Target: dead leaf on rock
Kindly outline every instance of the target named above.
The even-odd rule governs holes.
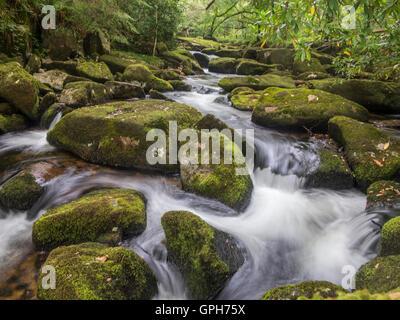
[[[320,98],[314,95],[309,95],[308,98],[309,103],[310,102],[314,101],[318,101],[319,99]]]
[[[383,167],[383,165],[380,161],[376,160],[373,161],[380,167]]]
[[[105,256],[97,257],[96,256],[95,261],[100,261],[98,262],[105,263],[108,259],[108,255],[103,255]]]

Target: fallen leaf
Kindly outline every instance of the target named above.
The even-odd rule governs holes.
[[[388,141],[384,146],[384,150],[387,150],[389,148],[390,144]]]
[[[383,165],[380,161],[376,160],[373,161],[380,167],[383,167]]]
[[[108,259],[108,255],[103,255],[105,256],[97,257],[96,256],[95,260],[103,263],[107,261]]]

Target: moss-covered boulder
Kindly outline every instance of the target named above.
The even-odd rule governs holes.
[[[290,89],[295,87],[295,83],[293,79],[289,77],[285,76],[281,76],[272,74],[265,74],[267,75],[256,76],[242,77],[224,78],[219,81],[218,85],[224,89],[225,91],[230,92],[236,88],[241,87],[247,87],[251,88],[255,90],[263,90],[270,87],[286,88]]]
[[[62,26],[57,26],[57,28],[53,30],[43,30],[41,34],[42,38],[42,43],[43,47],[47,49],[49,55],[52,59],[61,61],[83,55],[83,47],[81,42],[77,37],[73,30]]]
[[[146,90],[149,91],[152,89],[162,92],[169,91],[173,91],[172,85],[167,81],[157,77],[151,72],[149,68],[142,64],[134,64],[136,65],[131,65],[126,68],[122,78],[125,81],[131,82],[134,81],[138,81],[146,84]]]
[[[9,115],[17,113],[17,111],[10,103],[6,102],[0,102],[0,114],[3,115]]]
[[[325,281],[308,281],[297,284],[293,284],[281,286],[273,289],[268,290],[260,300],[296,300],[300,297],[312,298],[314,295],[318,294],[324,298],[332,298],[337,297],[338,293],[345,290],[343,288],[332,283]]]
[[[398,180],[400,177],[400,141],[392,137],[370,124],[360,122],[356,120],[345,117],[340,116],[332,118],[329,122],[329,135],[344,147],[346,158],[355,176],[358,185],[364,192],[372,183],[383,180]]]
[[[204,149],[208,146],[202,142],[198,151],[199,156],[197,163],[192,163],[191,161],[181,162],[180,170],[182,186],[185,191],[194,193],[208,198],[215,199],[236,210],[243,211],[250,203],[253,186],[244,157],[240,149],[236,144],[220,133],[203,135],[208,138],[210,149]],[[220,155],[218,164],[213,158],[218,150],[213,150],[212,147],[219,140]],[[232,157],[224,158],[225,152],[232,154]]]
[[[190,84],[183,82],[185,81],[179,80],[170,80],[169,83],[174,87],[172,88],[176,91],[191,91],[192,87]]]
[[[293,73],[297,75],[302,74],[308,72],[319,72],[323,73],[326,71],[325,68],[320,62],[317,58],[311,58],[310,62],[306,60],[305,61],[295,60],[293,64]]]
[[[400,287],[400,255],[390,255],[392,256],[378,257],[367,263],[362,266],[356,274],[356,290],[368,289],[370,293],[382,293],[387,292],[396,288]]]
[[[67,84],[61,94],[59,101],[60,102],[72,107],[79,107],[96,104],[102,103],[112,98],[112,94],[106,86],[102,84],[90,81],[79,81]]]
[[[276,65],[269,65],[260,63],[255,60],[247,59],[239,59],[239,60],[236,67],[236,73],[240,75],[260,75],[264,74],[278,66]]]
[[[261,103],[254,108],[252,116],[252,121],[260,125],[271,128],[276,128],[297,130],[307,128],[317,131],[327,131],[329,119],[335,116],[342,115],[362,121],[367,121],[369,116],[368,110],[354,102],[345,99],[337,95],[318,90],[312,90],[303,88],[293,89],[292,90],[276,88],[269,88],[263,91],[261,99]]]
[[[210,60],[208,56],[206,54],[198,52],[193,53],[193,55],[199,63],[202,68],[208,68]]]
[[[64,82],[64,86],[65,86],[69,83],[83,81],[91,81],[90,79],[78,76],[70,75],[69,75],[65,78]]]
[[[162,224],[166,237],[166,244],[168,252],[168,259],[172,262],[177,265],[183,274],[184,279],[189,289],[190,298],[195,299],[209,299],[215,297],[229,278],[233,275],[244,262],[243,254],[238,247],[236,241],[227,234],[213,228],[200,218],[192,213],[183,211],[167,212],[162,218]]]
[[[107,65],[103,62],[81,61],[80,61],[77,66],[77,71],[78,75],[87,78],[96,82],[100,82],[103,83],[107,81],[113,80],[113,76],[110,70]]]
[[[286,48],[267,48],[269,49],[262,50],[258,50],[257,52],[257,56],[256,60],[262,63],[267,64],[277,64],[282,65],[287,69],[292,69],[294,58],[294,50]]]
[[[359,79],[355,79],[347,80],[331,78],[332,79],[314,80],[308,82],[309,87],[312,88],[327,91],[345,97],[345,98],[356,102],[366,107],[369,111],[381,113],[400,113],[400,83],[394,82],[386,82],[373,80]]]
[[[300,74],[296,76],[296,79],[301,80],[307,81],[312,80],[326,79],[331,77],[328,73],[324,72],[313,72],[308,71]]]
[[[144,196],[137,191],[125,189],[107,189],[88,194],[79,199],[49,210],[36,221],[33,227],[32,236],[33,242],[37,250],[50,250],[62,245],[76,244],[89,241],[95,241],[103,235],[113,231],[113,229],[117,229],[123,240],[128,236],[134,236],[143,232],[146,227],[146,202]]]
[[[46,85],[56,91],[62,91],[64,87],[64,82],[68,76],[68,74],[62,71],[58,70],[54,69],[56,70],[51,70],[46,72],[38,73],[34,74],[34,78],[41,83]]]
[[[25,70],[31,74],[37,73],[41,67],[41,59],[38,55],[34,54],[31,54],[29,58],[27,63],[25,67]]]
[[[400,217],[396,217],[388,221],[383,227],[381,231],[380,248],[380,256],[396,255],[400,255]]]
[[[220,57],[235,58],[241,58],[243,54],[243,51],[240,49],[219,49],[221,50],[216,50],[214,54]]]
[[[145,88],[148,92],[153,89],[154,90],[161,92],[174,91],[174,87],[167,81],[156,77],[152,77],[149,81],[146,82]]]
[[[255,91],[254,89],[242,87],[240,87],[233,90],[242,89],[235,92],[234,94],[232,90],[232,95],[230,96],[230,100],[231,102],[233,107],[239,110],[246,111],[251,111],[257,106],[261,104],[262,96],[263,92],[259,91]]]
[[[77,70],[76,70],[78,63],[78,62],[74,60],[60,61],[49,59],[43,59],[42,62],[42,67],[47,70],[51,70],[55,69],[63,71],[69,74],[75,75],[77,74]]]
[[[40,123],[42,128],[49,129],[53,121],[59,112],[63,112],[61,111],[66,107],[64,104],[56,103],[52,105],[51,105],[42,115]]]
[[[393,181],[378,181],[369,186],[367,190],[367,208],[380,208],[387,209],[396,208],[400,208],[400,183]]]
[[[53,145],[67,150],[90,162],[124,168],[142,168],[178,172],[179,168],[177,164],[159,164],[153,165],[149,164],[146,158],[146,152],[153,143],[146,141],[147,132],[154,128],[161,129],[168,133],[169,127],[169,121],[177,121],[178,129],[190,128],[201,118],[201,114],[193,108],[183,104],[154,100],[115,102],[98,106],[78,109],[63,117],[57,124],[54,129],[49,132],[47,137],[49,142]]]
[[[236,68],[238,61],[238,59],[232,58],[218,58],[210,61],[209,66],[209,71],[211,72],[227,74],[235,74],[236,72]]]
[[[354,187],[353,175],[345,159],[339,154],[329,149],[320,149],[318,152],[320,162],[317,168],[316,168],[305,177],[304,188],[324,188],[336,190],[350,189]]]
[[[105,85],[107,89],[111,94],[114,100],[115,99],[126,99],[139,98],[143,98],[145,97],[145,93],[143,89],[139,84],[123,82],[113,81],[109,81],[105,83]]]
[[[172,80],[180,80],[181,78],[180,73],[174,70],[165,69],[163,70],[155,70],[151,72],[157,77],[161,79],[169,81]]]
[[[160,92],[156,90],[152,89],[149,91],[149,95],[151,99],[166,100],[170,100],[167,97]]]
[[[28,122],[26,118],[22,115],[18,114],[4,115],[6,114],[0,114],[0,134],[3,134],[15,131],[25,130],[28,126]]]
[[[33,113],[34,109],[39,105],[39,85],[35,78],[23,69],[19,63],[15,62],[9,62],[11,63],[0,64],[0,98],[2,98],[14,105],[19,111],[31,119],[35,120]]]
[[[203,70],[195,58],[190,52],[183,49],[176,49],[178,50],[168,51],[164,52],[161,57],[165,60],[168,66],[175,68],[182,68],[183,72],[188,75],[199,73],[203,73]]]
[[[128,66],[140,63],[148,67],[151,67],[142,61],[139,61],[135,59],[127,57],[116,55],[103,55],[99,57],[99,61],[106,63],[109,68],[113,74],[118,73],[123,73]]]
[[[88,32],[85,37],[83,43],[83,47],[86,55],[91,57],[95,57],[100,55],[109,54],[111,50],[111,45],[109,40],[106,36],[102,31],[97,31],[95,32]]]
[[[10,209],[23,210],[27,210],[31,208],[43,194],[44,188],[38,183],[33,175],[28,171],[26,171],[14,177],[5,183],[0,191],[0,202],[6,207]]]
[[[332,65],[333,63],[334,58],[332,55],[325,53],[320,52],[313,50],[311,50],[311,57],[314,58],[318,59],[322,65]]]
[[[157,292],[157,281],[151,270],[145,261],[130,249],[119,247],[110,248],[98,243],[84,243],[84,244],[60,247],[50,252],[49,256],[43,265],[49,265],[55,267],[56,277],[56,289],[44,289],[41,282],[46,275],[41,273],[38,282],[38,298],[42,300],[148,300],[155,296]]]

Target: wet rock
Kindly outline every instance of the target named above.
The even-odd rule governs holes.
[[[146,227],[146,201],[143,195],[137,191],[125,189],[107,189],[88,194],[79,199],[63,205],[50,209],[35,222],[32,233],[32,240],[37,250],[51,250],[62,245],[77,244],[89,241],[96,241],[100,236],[116,230],[120,233],[122,239],[126,239],[129,236],[135,236],[143,232]]]
[[[328,120],[335,116],[344,115],[362,121],[367,121],[369,116],[368,111],[363,107],[342,97],[318,90],[313,90],[302,88],[292,90],[276,88],[268,88],[262,93],[261,103],[256,105],[253,111],[252,118],[253,122],[269,128],[278,128],[296,130],[307,128],[313,131],[319,131],[326,132],[328,128]]]
[[[78,62],[73,60],[63,61],[56,61],[49,59],[44,59],[42,62],[43,67],[48,70],[52,70],[57,69],[69,74],[76,75],[77,73],[77,68]]]
[[[219,139],[220,145],[220,161],[214,161],[215,154],[210,155],[206,149],[206,144],[201,143],[198,152],[202,160],[198,159],[198,161],[194,163],[190,161],[181,161],[180,170],[182,186],[185,191],[194,193],[207,198],[215,199],[232,208],[238,211],[242,211],[249,205],[253,188],[253,184],[243,155],[239,147],[228,138],[217,132],[218,133],[208,135],[210,147],[214,143],[214,139]],[[232,152],[232,156],[225,160],[224,155],[228,151]]]
[[[11,179],[5,183],[0,191],[0,200],[2,204],[6,207],[10,209],[23,210],[27,210],[31,208],[39,199],[44,192],[44,188],[37,183],[35,177],[28,171],[26,171]]]
[[[110,248],[98,243],[84,243],[84,244],[58,248],[52,251],[44,264],[54,266],[56,271],[56,280],[57,285],[55,290],[46,290],[42,288],[41,282],[45,274],[40,274],[38,281],[38,298],[42,300],[148,300],[155,296],[157,292],[157,281],[151,270],[145,261],[130,249],[120,247]]]
[[[242,50],[238,49],[219,49],[221,50],[216,50],[214,54],[220,57],[237,58],[242,58],[243,52]]]
[[[251,88],[255,90],[263,90],[270,87],[287,88],[295,88],[295,83],[293,79],[289,77],[284,76],[280,76],[272,74],[265,74],[267,75],[256,76],[242,77],[224,78],[220,80],[218,85],[226,91],[230,92],[234,89],[240,87],[247,87]]]
[[[79,107],[101,103],[111,99],[112,95],[105,85],[94,82],[88,81],[82,81],[78,82],[74,82],[67,84],[61,94],[59,101],[60,102],[72,107]]]
[[[139,84],[123,82],[113,81],[109,81],[105,83],[106,87],[111,94],[114,99],[125,99],[140,98],[144,98],[145,94],[143,89]]]
[[[166,165],[160,164],[153,165],[149,164],[146,158],[146,152],[153,143],[146,141],[147,132],[154,128],[168,130],[169,121],[177,121],[178,129],[190,128],[201,119],[201,114],[195,109],[186,105],[158,100],[142,100],[136,101],[114,102],[98,106],[78,109],[65,116],[48,134],[48,141],[55,146],[69,151],[90,162],[124,168],[134,168],[178,172],[179,168],[177,164]]]
[[[302,283],[286,285],[271,289],[267,291],[261,300],[296,300],[301,297],[309,298],[310,299],[316,294],[320,295],[323,298],[333,298],[337,297],[339,292],[345,291],[343,288],[332,283],[325,281],[308,281]]]
[[[388,209],[400,207],[400,184],[394,181],[378,181],[369,186],[367,193],[367,208],[381,208]]]
[[[193,55],[195,58],[199,63],[202,68],[208,68],[210,60],[208,56],[205,54],[199,52],[195,52]]]
[[[47,129],[49,129],[51,124],[59,112],[60,112],[66,107],[65,104],[56,103],[56,104],[51,105],[44,113],[41,118],[41,127]]]
[[[146,82],[145,89],[146,91],[155,90],[161,92],[173,91],[174,89],[172,85],[169,82],[156,77],[152,77],[149,81]]]
[[[161,79],[169,81],[172,80],[180,80],[181,78],[180,74],[176,71],[167,69],[163,70],[157,70],[152,72],[155,76]]]
[[[324,67],[317,58],[311,58],[311,61],[305,61],[295,60],[293,66],[293,73],[297,75],[302,74],[308,72],[316,72],[325,73],[325,71],[326,71]]]
[[[181,68],[186,75],[190,75],[198,73],[204,73],[204,72],[200,65],[195,58],[190,52],[183,49],[176,49],[178,50],[168,51],[164,52],[161,57],[165,60],[168,66],[175,68]]]
[[[238,59],[234,58],[218,58],[210,61],[209,66],[209,71],[212,72],[226,74],[235,74],[236,72],[236,68],[238,61]]]
[[[400,83],[360,79],[355,79],[347,80],[331,78],[332,79],[314,80],[308,82],[308,86],[311,88],[327,91],[336,94],[340,95],[345,98],[358,103],[366,107],[369,111],[381,113],[400,113]]]
[[[162,223],[166,236],[166,244],[168,251],[168,259],[174,263],[179,267],[183,274],[184,279],[189,289],[190,298],[203,300],[207,299],[214,298],[222,288],[226,282],[237,271],[244,261],[243,255],[236,242],[232,237],[211,227],[199,217],[189,212],[179,211],[166,213],[162,218]]]
[[[92,81],[89,79],[84,77],[74,76],[72,75],[68,75],[65,79],[63,85],[65,86],[69,83],[75,82],[86,81]]]
[[[77,74],[80,76],[87,78],[96,82],[98,82],[103,83],[108,81],[113,80],[113,76],[110,70],[107,65],[103,62],[94,62],[86,61],[82,62],[82,61],[78,63],[77,68]]]
[[[113,55],[102,55],[99,59],[99,61],[106,63],[109,68],[113,74],[118,73],[116,72],[123,73],[128,66],[140,63],[140,62],[134,59],[130,58]]]
[[[399,243],[400,235],[400,216],[392,219],[385,223],[381,231],[380,248],[380,256],[400,255],[400,241]]]
[[[50,70],[50,71],[39,73],[34,74],[34,78],[41,83],[46,85],[56,91],[62,91],[64,86],[64,82],[65,80],[68,76],[68,74],[59,70]]]
[[[165,100],[169,100],[166,96],[156,90],[152,89],[149,92],[150,98],[152,99]]]
[[[22,68],[20,64],[15,62],[12,62],[4,64],[0,64],[0,97],[10,103],[22,113],[34,121],[34,109],[38,107],[39,103],[39,86],[37,80]]]
[[[329,134],[335,140],[345,149],[345,155],[348,162],[353,171],[358,185],[362,191],[366,191],[372,183],[383,180],[398,180],[400,177],[400,141],[379,130],[371,124],[364,123],[345,117],[340,116],[332,118],[329,122]]]
[[[4,114],[0,114],[0,134],[3,134],[11,132],[23,130],[27,128],[28,126],[28,122],[26,118],[22,115],[18,114],[14,114],[8,115]]]
[[[233,107],[239,110],[246,111],[251,111],[257,106],[261,104],[262,92],[263,91],[256,91],[253,89],[245,87],[238,87],[232,91],[230,98]]]
[[[192,86],[191,85],[184,82],[185,81],[177,80],[170,80],[169,82],[173,87],[175,91],[190,91],[192,90]]]
[[[102,31],[98,31],[94,32],[88,32],[83,42],[84,51],[87,56],[93,57],[106,54],[109,54],[111,50],[111,46],[110,42]]]
[[[57,97],[55,93],[53,92],[48,92],[44,97],[40,99],[40,103],[35,113],[35,118],[40,119],[47,109],[57,101]]]
[[[261,75],[266,73],[270,71],[275,68],[279,68],[280,65],[269,65],[263,64],[254,60],[246,59],[240,59],[236,67],[236,73],[240,75]]]
[[[34,54],[31,54],[29,58],[26,67],[25,65],[25,69],[28,73],[33,74],[39,72],[39,70],[41,67],[41,59],[38,55]]]
[[[152,89],[162,92],[169,91],[173,91],[172,85],[167,81],[156,77],[145,65],[139,64],[134,64],[136,65],[131,65],[126,68],[122,78],[125,81],[131,82],[134,81],[138,81],[146,84],[146,90],[149,91]]]
[[[4,102],[0,102],[0,114],[3,115],[9,115],[17,113],[17,111],[10,103]]]
[[[52,59],[61,61],[83,55],[83,48],[82,44],[75,36],[72,30],[67,29],[63,27],[58,27],[54,30],[44,30],[42,33],[42,41],[43,47],[47,49],[49,55]]]
[[[367,289],[371,293],[383,293],[400,287],[400,273],[398,272],[400,265],[400,255],[390,255],[392,256],[378,257],[367,263],[362,266],[356,274],[356,290]]]
[[[306,177],[304,188],[324,188],[336,190],[340,190],[349,189],[353,188],[354,184],[352,173],[348,165],[345,160],[338,154],[328,149],[322,149],[318,151],[320,162],[319,166],[309,174]]]
[[[307,81],[312,80],[317,80],[330,78],[330,76],[328,73],[324,72],[317,72],[307,71],[309,72],[302,73],[297,76],[296,79],[301,80]]]
[[[292,69],[294,60],[294,52],[292,49],[282,48],[270,48],[264,50],[258,51],[256,60],[262,63],[267,64],[277,64],[282,65],[287,69]]]

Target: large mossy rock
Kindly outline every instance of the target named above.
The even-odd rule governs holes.
[[[111,50],[111,46],[110,42],[106,36],[102,31],[98,31],[94,32],[88,32],[83,42],[83,47],[86,55],[89,56],[94,57],[102,55],[109,54]]]
[[[202,68],[208,68],[210,60],[210,59],[206,54],[198,52],[193,53],[193,55],[199,63]]]
[[[229,98],[233,107],[239,110],[246,111],[251,111],[257,106],[261,103],[262,92],[260,91],[256,91],[253,89],[246,87],[239,87],[235,89],[230,93]]]
[[[381,231],[380,248],[380,256],[396,255],[400,255],[400,217],[396,217],[388,221],[383,227]]]
[[[240,75],[260,75],[264,74],[268,72],[276,67],[277,69],[280,65],[269,65],[260,63],[255,60],[247,59],[239,59],[238,63],[236,67],[236,73]]]
[[[34,111],[39,105],[39,85],[36,79],[21,67],[20,63],[14,62],[4,64],[0,64],[0,98],[2,98],[9,102],[22,113],[31,119],[35,120]]]
[[[345,98],[356,102],[366,107],[369,111],[381,113],[400,113],[400,83],[392,82],[386,82],[373,80],[357,79],[346,80],[331,78],[332,79],[314,80],[308,82],[310,88],[327,91],[341,96]]]
[[[171,102],[152,100],[115,102],[97,106],[78,109],[65,116],[48,134],[48,141],[55,146],[69,151],[90,162],[124,168],[154,169],[166,172],[179,172],[179,166],[174,164],[162,164],[150,165],[146,158],[146,152],[153,143],[146,141],[147,132],[154,128],[161,129],[168,133],[169,121],[176,121],[179,129],[190,128],[201,119],[201,114],[193,108],[186,105]]]
[[[304,186],[306,188],[324,188],[336,190],[340,190],[349,189],[353,188],[354,184],[353,177],[352,173],[348,165],[345,160],[340,155],[329,149],[322,149],[318,151],[320,162],[318,167],[306,176]]]
[[[162,218],[162,224],[166,237],[166,244],[168,252],[168,259],[172,262],[177,265],[183,274],[184,279],[189,289],[190,298],[195,299],[207,299],[214,298],[233,274],[237,271],[244,261],[244,257],[235,240],[227,234],[213,228],[200,218],[192,213],[183,211],[167,212]]]
[[[134,252],[130,249],[119,247],[110,248],[98,243],[84,243],[84,244],[61,247],[51,251],[43,266],[49,265],[55,267],[56,277],[56,289],[43,289],[42,282],[47,273],[41,274],[38,280],[38,298],[42,300],[147,300],[153,298],[157,292],[157,280],[146,262]]]
[[[295,60],[293,64],[293,73],[297,75],[302,74],[308,72],[314,72],[325,73],[326,71],[325,67],[323,66],[317,58],[311,58],[311,60],[309,61],[305,61]]]
[[[174,90],[172,85],[167,81],[160,78],[156,77],[150,69],[146,66],[142,64],[135,64],[127,67],[122,75],[122,79],[127,82],[138,81],[146,84],[146,90],[149,91],[153,89],[161,92],[172,91]]]
[[[208,67],[210,72],[220,73],[225,74],[235,74],[236,72],[236,66],[238,62],[238,60],[234,58],[218,58],[216,59],[212,59],[210,62]]]
[[[56,61],[49,59],[43,59],[42,64],[43,69],[51,70],[55,69],[63,71],[69,74],[75,75],[77,74],[77,70],[76,70],[78,63],[78,62],[74,60],[60,61]]]
[[[378,257],[367,263],[362,266],[356,274],[356,289],[359,290],[364,289],[368,289],[370,293],[383,293],[400,287],[400,255],[390,255],[392,256]]]
[[[261,50],[257,51],[257,61],[258,61],[265,64],[277,64],[282,65],[287,69],[292,69],[294,58],[294,52],[292,49],[284,48],[268,48],[270,49]]]
[[[120,234],[122,239],[142,233],[146,227],[146,201],[143,195],[137,191],[125,189],[107,189],[88,194],[79,199],[49,210],[36,221],[33,227],[32,236],[33,242],[37,250],[51,250],[59,246],[64,245],[77,244],[90,241],[97,241],[102,235],[113,232],[114,229]]]
[[[175,68],[182,68],[182,70],[186,75],[190,75],[198,73],[204,73],[204,72],[200,65],[193,55],[190,52],[183,49],[176,49],[178,50],[168,51],[164,52],[161,57],[165,60],[168,66]]]
[[[80,61],[77,66],[77,74],[80,76],[87,78],[96,82],[100,82],[103,83],[107,81],[113,80],[113,76],[110,70],[107,65],[103,62],[81,61]]]
[[[331,137],[344,147],[347,160],[354,173],[358,185],[364,192],[372,183],[383,180],[394,180],[396,181],[400,179],[400,141],[379,130],[371,124],[363,123],[347,117],[339,116],[332,118],[329,122],[329,133]]]
[[[241,87],[247,87],[251,88],[255,90],[263,90],[270,87],[275,87],[293,89],[295,88],[295,83],[293,79],[289,77],[285,76],[280,76],[272,74],[268,74],[259,76],[240,77],[224,78],[219,81],[218,85],[226,91],[230,92],[236,88]]]
[[[156,67],[149,64],[141,60],[139,60],[132,58],[124,56],[112,54],[107,54],[109,55],[103,55],[99,57],[99,61],[106,63],[109,68],[113,74],[120,73],[124,73],[125,70],[128,66],[136,64],[140,64],[144,65],[150,69],[159,69],[159,67]]]
[[[14,177],[5,183],[0,191],[0,202],[6,207],[10,209],[23,210],[28,210],[37,202],[44,192],[44,188],[38,183],[33,175],[30,172],[26,171],[19,175]]]
[[[124,99],[141,98],[145,98],[145,93],[142,87],[138,84],[123,82],[113,81],[109,81],[105,83],[106,87],[111,94],[114,100],[115,99]]]
[[[69,75],[66,73],[62,71],[54,69],[55,70],[50,70],[46,72],[38,73],[36,73],[33,75],[35,79],[41,83],[46,85],[56,91],[62,91],[64,87],[64,83],[67,78]]]
[[[249,205],[253,188],[253,184],[242,152],[238,146],[224,135],[219,133],[213,134],[204,135],[208,141],[210,146],[210,150],[206,150],[207,144],[203,144],[203,140],[200,138],[201,143],[198,152],[199,156],[196,163],[189,161],[181,162],[180,169],[182,186],[185,191],[194,193],[208,198],[215,199],[238,211],[242,211]],[[220,151],[212,149],[218,139]],[[216,152],[220,152],[219,161],[213,161]],[[223,156],[228,153],[233,155],[225,160]]]
[[[79,41],[72,30],[61,26],[57,26],[56,30],[44,30],[42,33],[42,43],[43,47],[47,49],[49,55],[52,59],[61,61],[83,55],[83,46],[81,41]]]
[[[79,81],[77,82],[72,82],[67,84],[62,92],[60,97],[59,102],[71,107],[79,107],[96,104],[103,103],[112,98],[112,94],[106,86],[102,84],[90,81]]]
[[[221,50],[216,50],[214,54],[220,57],[235,58],[241,58],[243,54],[243,51],[240,49],[219,49]]]
[[[300,130],[306,128],[313,130],[326,132],[328,128],[328,121],[333,117],[341,115],[356,119],[362,121],[367,121],[369,116],[368,110],[354,102],[345,99],[340,96],[317,90],[313,90],[302,88],[292,90],[277,88],[268,88],[262,93],[261,103],[254,108],[252,116],[252,121],[260,125],[270,128],[275,128],[296,130]]]
[[[393,181],[378,181],[369,186],[367,192],[367,208],[373,209],[377,208],[384,209],[400,208],[400,183]]]
[[[344,291],[343,288],[332,283],[325,281],[308,281],[297,284],[293,284],[281,286],[273,289],[268,290],[260,300],[296,300],[301,297],[305,297],[310,299],[317,294],[324,298],[333,298],[337,297],[339,292]]]
[[[37,73],[41,67],[41,59],[38,55],[34,54],[31,54],[29,58],[25,67],[25,70],[31,74]]]
[[[10,115],[0,114],[0,134],[3,134],[16,131],[20,131],[25,129],[28,127],[28,123],[27,119],[23,116],[19,114],[12,114]]]

